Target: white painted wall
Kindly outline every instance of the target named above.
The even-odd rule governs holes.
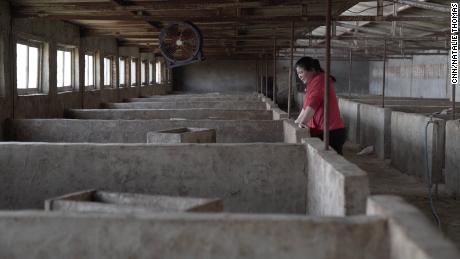
[[[445,55],[437,55],[423,56],[419,55],[408,59],[391,59],[387,61],[386,74],[386,86],[385,95],[395,97],[437,98],[451,98],[451,87],[448,83],[449,74],[449,57]],[[379,95],[382,93],[382,77],[383,73],[382,69],[383,65],[383,61],[371,61],[369,64],[369,86],[370,94]],[[456,98],[460,100],[460,94],[457,92]]]

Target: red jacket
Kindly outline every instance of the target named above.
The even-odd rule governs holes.
[[[308,120],[307,126],[314,131],[323,131],[324,125],[324,100],[325,78],[325,73],[321,72],[313,78],[308,84],[307,90],[304,99],[304,103],[303,108],[305,109],[309,106],[314,109],[315,112],[313,117],[309,122]],[[345,127],[342,119],[341,118],[338,103],[333,84],[334,83],[332,79],[330,79],[329,98],[329,131],[333,130],[343,128]]]

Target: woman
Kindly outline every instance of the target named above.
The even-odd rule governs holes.
[[[298,77],[303,83],[307,85],[304,100],[303,108],[297,119],[294,121],[301,127],[307,126],[310,130],[311,137],[317,137],[323,140],[324,118],[324,100],[325,78],[325,74],[318,60],[310,57],[302,57],[295,65]],[[346,138],[345,126],[341,118],[337,99],[333,85],[335,78],[331,76],[330,80],[329,97],[329,129],[330,145],[338,154],[342,155],[342,148]]]

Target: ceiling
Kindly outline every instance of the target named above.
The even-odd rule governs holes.
[[[13,7],[13,15],[19,18],[40,17],[67,21],[81,26],[83,36],[115,36],[121,46],[138,46],[143,51],[158,51],[158,37],[162,27],[173,21],[191,21],[197,25],[203,34],[204,42],[203,53],[208,57],[256,58],[264,55],[273,55],[275,38],[278,56],[289,56],[292,26],[294,23],[294,55],[309,54],[319,56],[324,55],[325,37],[325,20],[327,9],[327,0],[306,0],[302,1],[280,0],[155,0],[151,1],[129,0],[10,0]],[[450,1],[424,1],[410,0],[380,1],[371,1],[365,2],[332,0],[331,11],[333,19],[332,28],[332,50],[335,58],[345,58],[351,53],[359,57],[378,58],[382,56],[385,44],[388,55],[408,55],[418,53],[445,53],[449,46],[450,32]]]

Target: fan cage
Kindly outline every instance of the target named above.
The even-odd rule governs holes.
[[[198,61],[202,59],[201,54],[202,38],[200,32],[196,26],[189,22],[175,22],[170,24],[161,31],[160,36],[160,50],[165,59],[168,61],[170,67],[174,66],[187,64],[194,61]]]

